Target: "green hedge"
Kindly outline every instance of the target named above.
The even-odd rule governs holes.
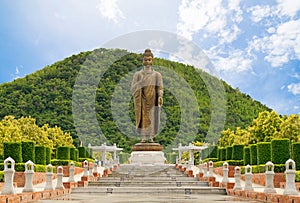
[[[57,156],[56,158],[60,160],[70,160],[70,147],[66,146],[59,146],[61,147],[57,147]]]
[[[174,152],[170,153],[167,153],[166,156],[167,162],[171,164],[175,164],[176,162],[176,158],[177,154]]]
[[[35,163],[35,143],[32,141],[23,141],[22,144],[22,161],[25,163],[30,160],[34,163]]]
[[[227,146],[226,149],[226,160],[232,160],[232,148],[234,147],[230,146]]]
[[[78,158],[79,162],[84,162],[86,159],[89,163],[90,162],[94,163],[96,161],[94,159],[86,158],[79,158],[79,160]]]
[[[206,149],[202,150],[201,155],[201,159],[203,160],[209,156],[209,150],[207,147]]]
[[[121,164],[128,163],[128,158],[129,160],[130,154],[129,153],[121,152],[119,153],[120,163]]]
[[[56,159],[52,159],[51,161],[51,165],[56,166],[66,166],[71,165],[69,164],[73,161],[69,160]]]
[[[79,158],[84,158],[88,157],[86,152],[86,148],[84,147],[78,147],[79,154]]]
[[[256,144],[252,144],[251,146],[250,144],[250,165],[257,165],[257,146]]]
[[[260,142],[258,143],[257,144],[257,163],[258,165],[263,164],[263,165],[267,163],[269,161],[271,161],[271,143],[269,142]]]
[[[216,162],[218,162],[218,158],[207,158],[203,160],[202,159],[203,163],[211,161]]]
[[[46,148],[43,146],[35,146],[35,164],[47,165],[46,164]]]
[[[10,158],[14,159],[15,163],[22,163],[22,144],[18,142],[4,142],[4,160],[9,157],[12,157]]]
[[[44,165],[34,164],[34,171],[37,172],[46,172],[46,166]],[[25,170],[25,163],[16,163],[15,166],[15,171],[20,172],[24,172]],[[0,163],[0,171],[3,171],[4,169],[4,163]]]
[[[233,147],[232,150],[232,160],[243,160],[243,153],[244,145],[239,144],[235,144],[231,147]]]
[[[220,154],[221,153],[220,155],[221,157],[220,161],[225,161],[226,159],[226,148],[222,148],[219,150],[221,150]]]
[[[228,160],[225,162],[227,162],[229,166],[241,166],[245,163],[244,162],[243,160]],[[214,163],[214,167],[222,167],[224,162],[226,161],[219,161]]]
[[[50,147],[45,147],[46,153],[46,165],[50,164],[51,162],[51,151]]]
[[[85,149],[87,150],[86,155],[87,157],[93,159],[93,149],[89,148]]]
[[[208,149],[209,154],[209,158],[218,158],[218,147],[216,146],[209,146]]]
[[[277,164],[285,164],[285,163],[290,157],[290,140],[288,139],[272,139],[271,142],[271,159],[272,163]]]
[[[76,158],[76,150],[75,152],[76,148],[72,147],[70,149],[70,160],[77,161]]]
[[[296,170],[300,170],[300,142],[296,142],[292,144],[292,159],[295,161],[296,165]]]
[[[243,154],[244,158],[244,164],[245,166],[249,164],[250,164],[250,147],[244,147],[244,156]]]
[[[4,182],[4,175],[3,171],[0,171],[0,182]]]

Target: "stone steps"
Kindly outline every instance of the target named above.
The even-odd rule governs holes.
[[[169,187],[167,186],[173,187],[192,186],[199,186],[203,187],[208,186],[208,183],[204,182],[196,181],[142,181],[144,182],[138,181],[114,181],[116,182],[110,181],[101,181],[97,182],[90,182],[88,183],[88,187],[114,187],[112,186],[121,187],[165,187]]]
[[[226,194],[226,190],[222,188],[208,187],[174,187],[168,186],[170,187],[97,187],[77,188],[73,188],[72,190],[72,194],[77,194],[84,193],[95,194],[106,193],[104,194],[111,193],[111,194],[118,193],[132,193],[137,194],[135,193],[144,194],[149,193],[154,195],[157,194],[184,194],[188,195],[197,194],[207,194],[224,195]]]

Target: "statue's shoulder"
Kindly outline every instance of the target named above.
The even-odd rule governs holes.
[[[154,70],[153,72],[156,76],[160,76],[161,78],[161,73],[157,71]]]

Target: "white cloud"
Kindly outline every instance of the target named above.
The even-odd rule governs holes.
[[[251,19],[252,21],[258,23],[256,22],[260,22],[263,19],[272,15],[271,8],[269,5],[257,5],[253,7],[251,7],[246,11],[251,12],[252,16],[251,14]]]
[[[287,86],[288,87],[288,91],[295,95],[296,95],[300,94],[300,83],[293,83]]]
[[[296,0],[277,0],[278,4],[278,11],[281,16],[288,16],[292,18],[300,11],[300,1]]]
[[[234,72],[236,73],[248,71],[252,70],[252,62],[253,60],[251,56],[249,55],[244,51],[236,49],[234,50],[228,50],[225,55],[221,50],[216,50],[213,48],[206,52],[211,60],[212,60],[214,64],[218,71],[223,72],[221,71],[230,72]]]
[[[207,33],[209,36],[214,37],[220,41],[220,43],[230,43],[235,40],[240,31],[237,25],[239,23],[242,21],[242,11],[239,6],[240,0],[232,0],[228,1],[216,0],[212,1],[206,0],[194,0],[190,1],[186,0],[182,0],[179,9],[179,22],[177,26],[178,35],[179,34],[190,40],[192,40],[194,34],[200,31],[204,31],[204,35]]]
[[[249,43],[249,49],[253,49],[257,51],[261,51],[266,54],[265,59],[268,62],[274,67],[279,67],[286,63],[291,59],[300,59],[300,19],[298,20],[293,20],[280,24],[274,32],[273,34],[260,38],[256,36],[252,38],[254,39]]]
[[[117,4],[117,0],[100,0],[100,2],[97,7],[102,15],[104,17],[110,20],[111,20],[116,23],[119,22],[120,19],[124,19],[125,18],[122,11],[120,9]]]

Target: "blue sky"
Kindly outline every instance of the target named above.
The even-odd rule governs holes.
[[[249,0],[245,1],[239,0],[167,0],[163,1],[157,0],[148,1],[142,0],[137,1],[131,0],[122,1],[118,0],[30,0],[26,1],[2,0],[0,4],[0,83],[12,81],[16,78],[24,76],[71,55],[101,47],[106,42],[116,37],[132,32],[146,30],[156,30],[167,31],[182,36],[198,45],[202,49],[212,62],[220,77],[235,88],[272,108],[280,114],[300,114],[300,0],[271,0],[267,1]]]

